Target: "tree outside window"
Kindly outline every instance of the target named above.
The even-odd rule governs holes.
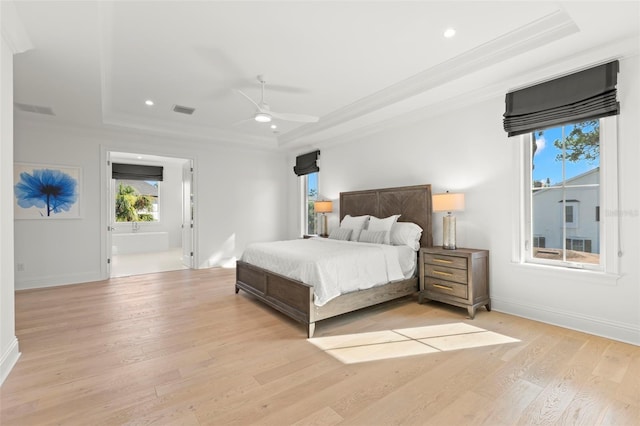
[[[154,222],[159,220],[158,215],[158,192],[159,182],[152,181],[116,180],[117,187],[115,205],[115,212],[116,222]]]
[[[305,233],[311,235],[317,234],[317,215],[315,212],[314,202],[318,200],[318,171],[304,176],[305,184],[305,204],[306,218]]]

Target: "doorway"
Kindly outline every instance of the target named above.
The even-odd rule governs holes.
[[[108,198],[106,215],[108,224],[106,228],[107,277],[111,278],[134,275],[193,268],[194,262],[193,234],[195,230],[193,216],[194,204],[193,189],[193,161],[189,159],[125,152],[110,151],[106,153],[107,165]]]

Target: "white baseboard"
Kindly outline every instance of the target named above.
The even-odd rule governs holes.
[[[555,310],[545,306],[537,306],[500,298],[491,297],[491,308],[496,311],[514,315],[533,320],[615,340],[640,346],[640,324],[633,324],[623,323],[566,311]]]
[[[14,336],[12,342],[8,347],[2,354],[0,358],[0,386],[4,382],[15,365],[17,361],[20,356],[18,341],[17,337]]]
[[[85,273],[81,274],[75,274],[55,276],[47,276],[34,279],[22,280],[17,276],[15,278],[15,290],[21,290],[41,288],[81,283],[88,282],[99,281],[103,280],[99,273]]]

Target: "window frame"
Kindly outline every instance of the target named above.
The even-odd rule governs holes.
[[[317,214],[313,214],[316,220],[314,232],[309,232],[309,222],[308,220],[309,216],[308,205],[310,200],[313,200],[308,196],[309,190],[309,177],[312,175],[316,175],[317,187],[316,197],[314,201],[318,199],[319,192],[319,172],[314,172],[299,176],[300,180],[301,197],[300,210],[300,235],[317,235],[318,228]]]
[[[600,215],[600,264],[591,264],[561,261],[536,258],[532,256],[534,239],[531,203],[532,186],[531,153],[531,133],[515,136],[520,139],[516,151],[519,175],[519,179],[514,180],[519,197],[519,206],[515,223],[518,230],[517,237],[513,239],[512,254],[512,261],[523,265],[547,267],[568,271],[577,270],[616,275],[619,270],[619,220],[618,187],[618,159],[617,116],[600,118],[600,166],[599,203],[600,211],[605,213]]]

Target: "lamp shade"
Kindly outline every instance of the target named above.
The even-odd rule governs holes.
[[[435,194],[432,196],[433,206],[433,212],[442,212],[463,211],[465,206],[464,197],[464,193],[450,193],[446,192],[448,193]]]
[[[316,213],[328,213],[332,212],[332,201],[317,201],[315,202],[314,203],[314,209]]]

